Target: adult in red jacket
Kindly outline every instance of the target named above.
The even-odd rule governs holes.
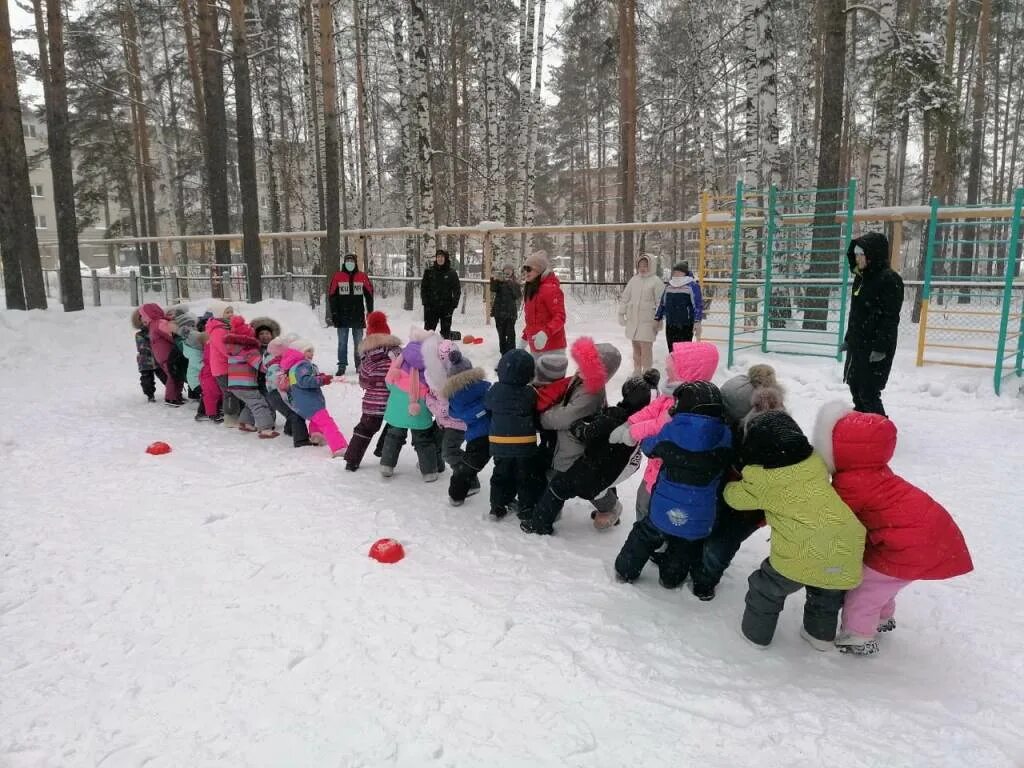
[[[857,653],[873,653],[878,650],[874,637],[876,631],[888,631],[894,627],[895,595],[911,581],[947,579],[970,572],[973,564],[961,531],[945,508],[925,492],[894,473],[888,466],[896,447],[897,429],[892,421],[878,414],[850,411],[840,403],[823,406],[818,422],[819,446],[834,470],[833,487],[867,529],[862,584],[846,595],[843,613],[843,630],[836,642],[842,649]]]
[[[331,323],[337,330],[338,348],[337,356],[338,364],[336,375],[341,376],[347,371],[348,339],[350,332],[353,340],[353,355],[354,367],[358,369],[360,361],[359,347],[362,341],[366,324],[366,314],[374,311],[373,286],[368,276],[358,269],[357,260],[355,254],[346,254],[343,260],[342,269],[336,272],[332,277],[328,293]]]
[[[557,276],[551,271],[549,259],[542,250],[529,255],[523,267],[524,279],[523,293],[525,325],[521,345],[535,355],[566,349],[564,295]]]

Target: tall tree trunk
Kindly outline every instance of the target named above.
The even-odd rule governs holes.
[[[58,255],[63,306],[65,312],[84,310],[74,195],[73,163],[71,153],[71,137],[68,119],[67,86],[64,52],[62,7],[59,0],[46,0],[46,51],[40,39],[41,56],[40,63],[44,73],[44,93],[46,105],[47,140],[50,161],[58,238]],[[37,17],[41,12],[39,4],[42,0],[34,0]]]
[[[779,128],[777,102],[777,51],[774,38],[772,0],[758,0],[755,10],[754,23],[756,44],[755,53],[758,89],[757,105],[758,119],[758,137],[761,183],[766,187],[781,184],[779,160]]]
[[[518,101],[518,122],[516,134],[518,139],[518,147],[516,163],[516,183],[510,201],[510,225],[520,226],[525,224],[527,211],[526,204],[526,188],[529,162],[528,158],[529,146],[530,114],[533,108],[532,93],[532,85],[534,42],[534,8],[532,0],[520,0],[519,48]],[[525,258],[525,236],[521,239],[520,260]]]
[[[416,119],[417,153],[419,167],[418,180],[418,224],[425,232],[421,239],[423,252],[429,256],[434,249],[434,204],[433,153],[431,145],[430,105],[429,96],[426,9],[424,0],[409,0],[411,25],[410,32],[411,67]]]
[[[246,266],[249,302],[262,301],[262,255],[259,235],[260,229],[259,208],[251,84],[246,23],[246,0],[230,0],[230,7],[232,30],[232,55],[234,66],[234,81],[239,179],[242,209],[243,258]]]
[[[307,190],[315,190],[315,204],[311,201],[309,207],[312,228],[319,229],[323,227],[325,218],[324,179],[324,135],[322,115],[322,90],[321,69],[319,65],[320,51],[318,13],[314,12],[313,0],[304,0],[299,10],[302,43],[301,48],[304,90],[305,136],[309,152],[313,157],[313,163],[306,163],[308,175]]]
[[[337,85],[337,74],[333,33],[333,18],[331,0],[318,0],[320,57],[322,65],[324,136],[325,200],[325,223],[326,235],[321,241],[321,266],[328,279],[340,268],[340,229],[339,138],[337,107],[338,102]]]
[[[877,40],[876,66],[882,74],[877,81],[875,118],[870,137],[871,141],[866,178],[866,204],[868,208],[884,206],[886,185],[889,172],[889,157],[892,128],[892,80],[893,74],[892,55],[895,43],[895,28],[897,12],[897,0],[879,0],[878,6],[879,26]]]
[[[525,189],[526,226],[533,226],[535,220],[536,198],[536,166],[539,118],[543,108],[542,95],[544,53],[545,47],[545,36],[546,0],[537,0],[537,46],[533,90],[533,106],[528,115],[527,177]],[[533,249],[539,248],[538,235],[534,234],[531,239]]]
[[[833,189],[839,187],[840,157],[840,146],[842,142],[846,59],[846,21],[843,4],[821,0],[824,7],[823,30],[824,44],[822,94],[828,94],[830,98],[823,98],[820,109],[819,156],[816,189]],[[815,201],[815,216],[809,272],[816,278],[839,274],[838,254],[840,241],[835,225],[837,196],[831,192],[818,195]],[[806,330],[827,330],[830,288],[826,286],[810,286],[807,290],[803,326]]]
[[[360,8],[360,0],[352,0],[356,71],[355,76],[357,108],[357,122],[359,174],[359,219],[361,228],[368,227],[368,175],[366,166],[369,156],[366,135],[366,122],[367,102],[365,80],[365,68],[362,36],[362,23]]]
[[[404,226],[414,226],[415,222],[414,184],[415,180],[415,162],[412,141],[410,82],[409,68],[407,62],[407,53],[402,30],[404,16],[400,3],[404,0],[398,0],[392,10],[392,35],[396,67],[397,83],[400,100],[399,116],[400,154],[398,175],[404,209]],[[406,235],[405,244],[406,257],[405,272],[406,277],[412,278],[418,274],[421,263],[417,246],[418,240]],[[415,283],[411,279],[405,283],[403,308],[407,311],[412,310],[414,303]]]
[[[760,133],[758,103],[758,68],[757,51],[758,45],[756,19],[762,0],[743,0],[744,60],[744,79],[745,87],[744,110],[743,178],[745,189],[752,191],[760,188],[763,181],[760,177],[760,157],[758,142]]]
[[[899,122],[895,177],[895,190],[893,198],[896,205],[902,205],[905,185],[907,149],[909,140],[910,114],[908,109],[902,109]],[[919,14],[920,0],[909,0],[907,34],[915,34]]]
[[[192,85],[196,116],[196,124],[199,131],[205,138],[206,132],[206,119],[202,77],[200,71],[200,55],[197,51],[190,0],[179,0],[179,7],[181,12],[185,41],[185,46],[189,75]]]
[[[281,209],[278,182],[278,173],[281,161],[275,149],[275,121],[273,109],[270,100],[265,53],[253,58],[253,69],[255,88],[258,100],[267,176],[268,209],[270,220],[270,229],[275,232],[281,231]],[[282,241],[274,237],[271,243],[274,274],[281,274],[282,262]],[[285,132],[282,113],[279,129],[283,138]]]
[[[2,255],[6,308],[11,309],[47,309],[47,302],[36,231],[16,72],[13,50],[13,42],[7,3],[3,1],[0,5],[0,178],[5,180],[0,186],[0,249]]]
[[[636,0],[618,0],[618,26],[619,48],[618,52],[619,118],[619,160],[621,221],[633,222],[635,218],[635,199],[637,188],[637,54],[636,27]],[[621,258],[625,279],[631,277],[633,272],[634,250],[633,231],[624,231],[622,235],[622,249]]]
[[[976,205],[980,198],[986,106],[986,73],[987,75],[992,0],[980,0],[980,6],[977,38],[977,57],[975,63],[972,114],[971,143],[967,187],[967,205]],[[977,238],[979,233],[984,231],[973,225],[967,229],[961,260],[957,262],[957,273],[961,276],[970,276],[974,267],[975,247],[973,240]],[[969,292],[958,293],[958,302],[967,303],[970,299]]]
[[[200,61],[203,74],[203,93],[206,118],[206,146],[207,190],[213,234],[225,234],[230,232],[227,169],[227,132],[220,36],[210,0],[197,0],[197,26],[199,35]],[[216,264],[225,266],[231,263],[230,243],[225,240],[216,240],[214,246]]]
[[[168,180],[172,187],[174,213],[176,228],[179,234],[186,235],[187,225],[185,212],[184,189],[182,174],[180,168],[182,155],[181,146],[178,100],[174,86],[163,5],[158,8],[158,20],[161,38],[165,77],[168,92],[169,110],[169,126],[165,123],[161,126],[166,146],[168,134],[173,148],[173,155],[168,153]],[[186,240],[179,243],[180,251],[180,258],[183,265],[188,265],[188,246]],[[188,292],[188,283],[186,280],[183,293],[187,298]]]

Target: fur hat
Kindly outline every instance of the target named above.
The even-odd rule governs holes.
[[[209,302],[208,309],[211,312],[213,317],[218,318],[223,318],[225,312],[232,306],[223,300],[214,299]]]
[[[538,356],[535,361],[535,379],[537,383],[545,384],[553,382],[566,377],[568,365],[568,359],[564,353],[560,351],[557,352],[545,353]]]
[[[786,412],[782,390],[775,387],[759,387],[754,389],[751,398],[749,411],[741,421],[744,431],[748,428],[750,421],[762,414],[772,411]]]
[[[717,348],[712,342],[677,342],[673,345],[671,353],[666,361],[666,376],[669,382],[680,383],[698,381],[710,381],[713,377],[719,361],[719,354]]]
[[[133,327],[137,330],[141,330],[143,326],[140,310],[139,308],[135,308],[132,312],[131,317],[131,323]]]
[[[621,354],[617,348],[609,344],[595,344],[591,337],[581,337],[573,343],[570,352],[578,367],[578,375],[582,381],[585,389],[588,393],[593,394],[600,392],[615,373],[621,363]]]
[[[689,413],[705,416],[720,418],[724,412],[721,394],[717,386],[707,380],[681,383],[673,393],[674,402],[670,409],[670,414]]]
[[[391,334],[391,330],[389,326],[386,314],[381,311],[375,311],[369,313],[366,317],[366,335],[381,334]]]
[[[647,406],[651,402],[652,391],[657,389],[660,379],[660,373],[655,369],[649,369],[641,376],[635,376],[628,379],[622,386],[621,390],[623,402],[627,410],[633,413]]]
[[[250,324],[255,334],[258,335],[262,329],[270,332],[272,337],[276,337],[280,335],[281,331],[280,326],[277,322],[270,318],[266,317],[259,317],[252,320]]]
[[[550,269],[550,261],[545,251],[535,251],[524,260],[524,265],[532,267],[535,271],[541,274],[547,273]]]
[[[784,399],[784,391],[777,381],[774,368],[766,364],[758,364],[750,367],[747,373],[732,377],[720,386],[727,419],[734,423],[741,423],[752,411],[755,393],[762,388],[772,389],[780,402]],[[782,409],[781,403],[777,408],[763,408],[761,412]]]

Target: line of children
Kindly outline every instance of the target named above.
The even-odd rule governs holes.
[[[859,656],[878,653],[877,633],[894,629],[895,595],[914,580],[952,578],[973,568],[963,536],[945,508],[887,468],[896,446],[896,426],[882,415],[856,413],[832,403],[821,410],[816,428],[817,452],[785,408],[783,392],[770,366],[758,365],[716,387],[717,348],[705,342],[676,342],[668,358],[664,381],[654,369],[624,382],[619,403],[608,406],[605,388],[622,360],[617,348],[580,337],[570,350],[578,371],[568,378],[564,353],[534,356],[516,348],[501,356],[493,385],[453,342],[414,327],[404,348],[381,312],[370,313],[358,363],[363,412],[349,444],[326,409],[322,388],[333,380],[313,364],[314,346],[292,335],[281,337],[279,325],[266,317],[248,323],[217,301],[199,321],[180,306],[168,311],[149,303],[133,314],[140,383],[148,400],[155,401],[155,376],[166,381],[165,401],[180,406],[181,380],[203,393],[198,412],[218,420],[220,399],[234,398],[239,429],[275,438],[274,412],[281,414],[296,447],[327,442],[334,457],[344,455],[346,469],[356,471],[382,423],[380,472],[391,478],[410,429],[422,480],[434,483],[448,462],[453,470],[448,490],[450,504],[458,507],[480,490],[479,473],[493,457],[489,514],[499,520],[515,508],[525,533],[551,534],[567,500],[577,496],[592,502],[595,528],[608,529],[617,523],[622,509],[615,488],[648,460],[636,498],[637,518],[613,565],[619,581],[635,582],[650,559],[658,565],[660,584],[672,590],[690,579],[696,597],[708,601],[744,540],[765,524],[771,529],[770,554],[749,577],[740,631],[756,648],[769,646],[788,595],[806,591],[801,636],[819,651],[833,647]],[[175,344],[189,370],[176,378]]]

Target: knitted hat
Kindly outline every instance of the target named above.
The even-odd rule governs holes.
[[[723,415],[723,408],[721,394],[718,388],[709,381],[696,381],[680,384],[673,393],[674,401],[670,411],[673,415],[681,413],[691,413],[704,416],[719,417]]]
[[[547,255],[544,251],[536,251],[525,259],[524,265],[532,267],[538,273],[543,274],[549,271],[550,267],[550,261]]]
[[[230,304],[224,301],[216,299],[214,299],[209,302],[208,308],[214,318],[223,318],[224,314],[231,306]]]
[[[710,381],[713,376],[719,360],[719,354],[716,346],[709,342],[676,342],[666,362],[666,374],[668,381],[679,383],[698,381]]]
[[[568,366],[568,359],[562,351],[542,354],[535,360],[535,379],[537,383],[545,384],[553,382],[560,379],[565,378]]]
[[[641,376],[635,376],[628,379],[623,385],[621,390],[623,401],[627,410],[633,413],[645,407],[650,403],[653,389],[657,389],[661,374],[655,369],[649,369]]]
[[[786,413],[779,411],[771,411],[755,417],[750,423],[741,450],[741,460],[743,464],[757,464],[769,469],[793,465],[805,460],[811,455],[813,449],[797,423]]]
[[[245,319],[240,315],[235,315],[231,317],[230,328],[230,333],[238,336],[251,337],[255,337],[255,332],[252,326],[246,323]]]
[[[684,273],[689,274],[689,266],[688,262],[682,261],[674,264],[672,268],[672,272],[680,272]]]
[[[449,364],[447,367],[449,377],[472,369],[473,365],[469,358],[464,356],[459,349],[453,349],[449,357]]]
[[[381,311],[372,311],[366,317],[366,331],[367,335],[378,334],[391,334],[391,330],[389,326],[386,314]]]

